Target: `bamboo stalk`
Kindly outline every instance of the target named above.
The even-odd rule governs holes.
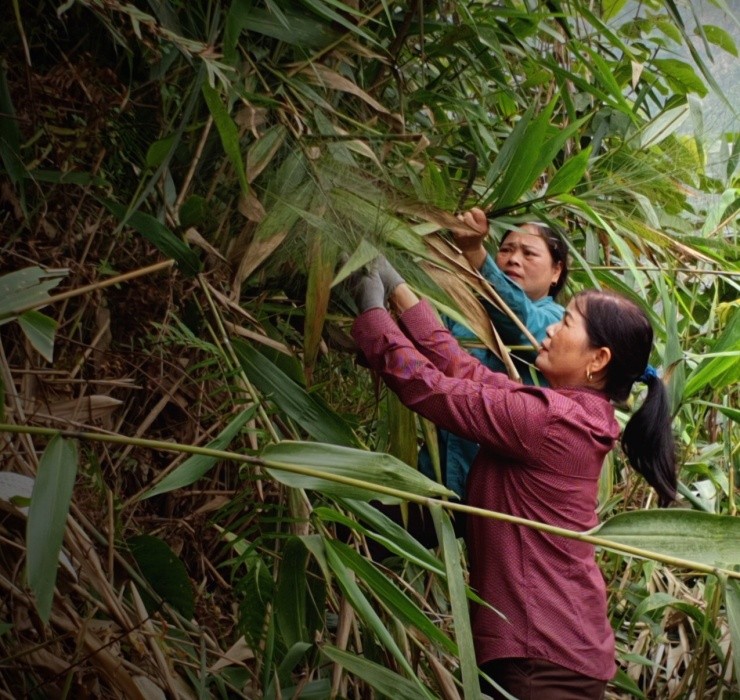
[[[13,311],[17,315],[35,309],[44,307],[73,297],[82,295],[86,293],[118,284],[146,275],[170,268],[176,262],[170,259],[104,280],[60,293],[39,301],[34,302]]]
[[[21,426],[9,424],[0,424],[0,432],[50,436],[59,435],[66,438],[122,444],[128,444],[160,450],[184,452],[278,469],[287,472],[326,480],[391,496],[428,507],[440,506],[449,510],[524,526],[529,528],[602,547],[624,554],[645,558],[665,564],[698,572],[740,580],[740,571],[733,571],[681,558],[664,555],[644,549],[622,544],[603,538],[503,513],[418,495],[391,487],[380,485],[349,477],[321,472],[311,468],[215,449],[116,435],[53,429],[34,426]]]

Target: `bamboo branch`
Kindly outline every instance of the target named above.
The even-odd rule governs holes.
[[[0,432],[50,436],[59,435],[66,438],[122,444],[129,444],[153,449],[202,455],[224,460],[234,461],[277,469],[287,472],[317,478],[398,498],[428,507],[436,505],[454,511],[515,524],[551,534],[584,542],[620,553],[652,560],[665,564],[703,573],[740,580],[740,571],[733,571],[689,560],[665,555],[648,550],[619,543],[583,532],[579,532],[503,513],[418,495],[394,488],[340,475],[322,472],[312,468],[255,457],[222,450],[117,435],[54,429],[35,426],[22,426],[0,423]]]

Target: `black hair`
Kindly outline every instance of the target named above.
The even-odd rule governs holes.
[[[538,222],[525,222],[521,225],[529,225],[536,228],[540,236],[545,242],[554,264],[561,263],[561,271],[558,280],[550,286],[550,295],[555,299],[565,285],[569,274],[568,259],[568,247],[563,236],[562,232],[549,225]],[[501,240],[500,245],[504,242],[513,229],[510,229],[505,232]]]
[[[610,399],[619,402],[626,400],[635,381],[642,378],[647,367],[653,340],[653,330],[645,313],[633,302],[612,292],[589,290],[574,296],[577,308],[584,318],[587,335],[593,347],[608,347],[612,356],[606,367],[605,392]],[[671,418],[667,393],[662,381],[653,373],[646,373],[647,395],[641,407],[632,415],[623,432],[621,445],[633,468],[645,478],[658,494],[660,507],[668,506],[675,499],[677,482],[675,445],[671,427]]]

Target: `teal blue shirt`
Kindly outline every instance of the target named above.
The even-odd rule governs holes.
[[[479,272],[485,278],[533,336],[540,342],[545,338],[548,326],[561,320],[565,309],[549,296],[533,301],[525,294],[521,287],[504,274],[489,254]],[[446,431],[438,430],[441,468],[446,485],[464,499],[468,472],[478,450],[478,445]],[[489,315],[504,344],[508,346],[531,346],[530,342],[508,315],[484,301]],[[532,350],[513,350],[512,359],[525,384],[535,384],[535,374],[539,385],[545,384],[543,378],[530,366],[537,354]],[[469,352],[493,371],[506,371],[503,362],[492,352],[486,348],[470,348]],[[475,334],[466,326],[450,319],[445,319],[446,326],[459,341],[477,340]],[[422,472],[433,478],[434,473],[426,446],[419,454],[419,466]]]

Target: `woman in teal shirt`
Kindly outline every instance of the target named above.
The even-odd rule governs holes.
[[[494,260],[482,244],[488,233],[488,220],[483,210],[474,207],[459,218],[469,229],[452,229],[455,242],[471,265],[478,270],[539,343],[544,338],[548,326],[561,320],[565,309],[554,300],[565,284],[568,274],[567,245],[560,235],[550,227],[540,223],[526,223],[504,235]],[[467,475],[479,445],[439,429],[440,464],[445,484],[464,500]],[[530,341],[507,314],[488,303],[484,302],[489,315],[504,344],[508,346],[531,346]],[[537,350],[530,350],[516,350],[511,353],[516,367],[525,384],[545,383],[532,366]],[[494,371],[506,371],[503,362],[490,350],[483,348],[470,348],[469,352]],[[447,326],[463,346],[476,337],[468,327],[447,318]],[[426,447],[421,450],[419,462],[421,470],[429,476],[434,474]]]

